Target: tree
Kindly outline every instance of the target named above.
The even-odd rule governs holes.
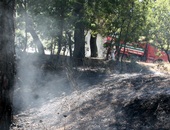
[[[14,60],[14,52],[15,54],[14,47],[14,10],[15,0],[9,0],[11,1],[5,0],[1,0],[0,3],[0,33],[1,31],[0,38],[0,129],[3,130],[8,130],[10,126],[12,117],[12,105],[11,101],[12,97],[11,95],[14,82],[14,73],[15,69]]]
[[[117,42],[118,42],[116,46],[117,48],[118,55],[117,60],[119,59],[119,56],[121,48],[123,47],[122,44],[118,44],[122,41],[124,42],[124,46],[126,46],[126,43],[129,42],[138,42],[140,36],[142,35],[143,29],[145,26],[146,20],[147,6],[145,2],[141,3],[140,2],[135,0],[130,0],[132,1],[124,1],[124,5],[123,3],[121,7],[123,9],[122,15],[119,17],[122,17],[122,21],[120,27],[116,33],[120,34],[119,35],[119,38]],[[121,60],[122,61],[124,55],[122,55]],[[126,3],[127,2],[129,3]]]
[[[32,17],[29,12],[29,2],[26,1],[28,0],[17,0],[17,13],[18,17],[17,18],[18,22],[17,24],[17,28],[19,31],[21,35],[19,35],[19,38],[24,38],[24,40],[22,40],[24,44],[24,46],[23,50],[25,51],[28,45],[28,33],[30,33],[32,37],[33,41],[33,42],[38,49],[38,51],[40,54],[44,54],[44,48],[42,43],[35,29],[34,21],[33,21]],[[21,32],[24,30],[24,33]],[[17,34],[18,36],[18,33]],[[25,36],[22,36],[23,35]],[[22,45],[22,42],[21,43]]]
[[[74,30],[74,49],[73,56],[75,60],[76,63],[80,63],[81,65],[82,60],[85,56],[85,37],[84,30],[85,32],[84,17],[84,6],[85,0],[77,0],[74,4],[74,15],[75,19]]]
[[[98,56],[97,47],[96,41],[97,39],[97,34],[99,33],[98,22],[98,17],[100,14],[100,9],[101,7],[100,2],[102,1],[92,0],[90,2],[89,0],[86,4],[85,2],[85,11],[86,23],[87,23],[85,28],[87,29],[85,30],[90,30],[91,35],[90,40],[90,45],[91,57],[96,57]],[[101,16],[100,19],[102,19]]]
[[[91,30],[92,34],[91,50],[92,50],[91,54],[96,54],[96,50],[95,47],[96,47],[93,42],[95,41],[95,34],[99,33],[103,36],[114,35],[116,34],[119,38],[116,39],[116,49],[118,53],[121,50],[120,41],[125,41],[125,40],[129,42],[133,41],[137,41],[139,38],[139,36],[143,34],[142,32],[145,28],[146,18],[145,18],[148,11],[147,2],[148,1],[142,0],[144,1],[134,0],[126,0],[122,1],[114,0],[102,0],[98,1],[96,0],[92,0],[87,3],[85,10],[86,11],[85,16],[87,23],[86,29],[87,29]],[[119,59],[119,56],[116,58]],[[133,7],[132,5],[133,2]]]
[[[146,21],[146,15],[148,11],[147,4],[148,3],[144,1],[140,2],[137,0],[125,0],[123,1],[113,1],[108,4],[109,8],[110,6],[109,10],[107,9],[109,13],[108,14],[109,17],[106,19],[103,25],[107,30],[104,31],[106,35],[107,34],[112,34],[114,37],[116,34],[115,48],[116,46],[117,58],[115,59],[119,60],[120,55],[120,51],[122,47],[122,44],[119,43],[123,40],[126,45],[126,42],[134,42],[138,40],[140,35],[142,35],[142,32],[144,29]]]
[[[73,28],[72,20],[73,18],[71,14],[72,14],[73,10],[71,3],[73,3],[73,1],[61,0],[56,1],[54,0],[44,0],[43,2],[40,0],[35,0],[37,1],[32,0],[28,0],[30,1],[27,1],[27,13],[32,20],[31,23],[33,23],[32,29],[34,29],[42,40],[43,42],[44,47],[51,50],[52,54],[55,54],[55,49],[57,49],[57,52],[58,57],[60,53],[63,46],[67,46],[67,45],[65,41],[66,39],[67,43],[69,42],[69,38],[66,36],[68,31],[70,33]],[[23,6],[23,5],[24,4],[20,5]],[[30,23],[29,21],[28,24]]]
[[[40,39],[35,30],[33,25],[34,25],[32,21],[32,19],[31,21],[29,17],[27,17],[28,21],[27,19],[27,28],[26,26],[27,30],[26,28],[27,32],[25,33],[29,32],[31,35],[33,39],[33,41],[37,47],[38,48],[38,52],[42,55],[46,54],[44,52],[44,48],[42,43]]]
[[[97,34],[91,34],[90,43],[91,53],[91,57],[97,57],[97,45],[96,44]]]
[[[102,34],[104,36],[111,34],[118,34],[119,38],[117,40],[116,49],[119,53],[121,47],[119,43],[123,40],[128,42],[133,41],[137,41],[140,35],[145,34],[141,32],[146,28],[145,23],[145,19],[147,12],[147,5],[148,1],[146,0],[138,1],[140,0],[126,0],[122,1],[114,0],[90,0],[92,1],[84,0],[57,0],[59,1],[51,0],[44,0],[43,4],[40,0],[33,1],[35,0],[28,0],[26,6],[27,4],[27,13],[29,13],[34,22],[35,26],[33,29],[38,33],[41,38],[47,41],[46,47],[51,48],[51,52],[54,53],[53,49],[57,48],[57,55],[59,55],[62,47],[69,47],[71,53],[72,47],[72,43],[74,42],[74,50],[73,55],[74,59],[83,59],[85,56],[85,31],[90,30],[92,35],[90,45],[91,49],[91,56],[96,57],[97,55],[96,34]],[[134,4],[133,8],[131,3],[135,3]],[[70,42],[71,38],[73,42]]]
[[[168,52],[170,49],[170,22],[169,24],[170,18],[170,1],[168,0],[158,0],[153,2],[153,6],[151,8],[150,14],[150,18],[148,18],[148,23],[149,21],[151,28],[150,26],[149,34],[150,38],[155,45],[160,49],[165,51],[167,55],[169,61],[170,63],[170,58]]]

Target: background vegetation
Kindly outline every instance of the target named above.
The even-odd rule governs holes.
[[[129,42],[137,42],[142,39],[142,40],[153,44],[160,49],[165,51],[168,55],[170,48],[169,40],[170,42],[170,27],[169,23],[170,9],[170,0],[42,0],[1,0],[0,3],[0,77],[0,124],[0,129],[8,129],[11,123],[12,115],[12,105],[11,105],[14,82],[16,71],[16,57],[15,52],[20,52],[20,56],[24,56],[22,52],[26,52],[31,46],[39,56],[35,61],[40,70],[41,68],[40,64],[37,64],[37,59],[41,60],[45,58],[45,50],[50,50],[51,57],[50,66],[51,62],[60,63],[62,56],[69,53],[69,57],[74,64],[82,64],[85,59],[85,37],[88,31],[90,31],[91,35],[90,45],[91,57],[97,57],[98,55],[96,41],[98,33],[104,37],[110,35],[117,37],[116,42],[116,49],[118,52],[118,60],[120,56],[119,53],[121,47],[119,43],[120,41]],[[71,63],[64,63],[63,65],[71,81],[74,81],[73,76]],[[74,87],[75,82],[73,82]]]
[[[25,50],[29,46],[37,48],[38,52],[44,54],[44,49],[48,49],[52,52],[50,53],[59,55],[63,47],[64,48],[68,48],[71,58],[72,56],[76,59],[81,59],[85,57],[85,36],[90,29],[91,35],[90,47],[92,57],[97,57],[97,53],[96,38],[97,34],[101,34],[102,36],[115,35],[117,38],[117,50],[120,50],[120,41],[131,42],[138,42],[142,36],[146,42],[151,42],[161,49],[165,50],[168,54],[169,48],[169,13],[170,9],[168,0],[125,0],[121,1],[117,0],[99,0],[101,1],[94,0],[88,1],[90,0],[47,0],[43,1],[43,2],[39,0],[35,1],[29,0],[17,0],[16,6],[17,11],[16,42],[20,49]]]

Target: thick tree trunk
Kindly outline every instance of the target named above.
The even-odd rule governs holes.
[[[84,14],[84,8],[83,10],[84,6],[85,0],[78,0],[76,4],[75,5],[74,14],[75,12],[75,17],[77,17],[77,20],[75,24],[74,37],[74,42],[75,42],[73,55],[75,63],[79,65],[81,65],[83,63],[83,59],[85,56],[85,38],[84,31],[85,29],[84,24],[82,18],[83,20]]]
[[[0,130],[9,130],[10,125],[12,120],[12,105],[11,100],[12,102],[12,95],[11,97],[12,91],[14,80],[14,52],[15,54],[14,47],[14,19],[13,14],[14,16],[14,10],[15,0],[7,1],[9,0],[1,0],[0,3],[0,46]]]
[[[91,57],[97,57],[98,56],[97,53],[97,48],[96,41],[97,35],[91,35],[90,43],[91,53]]]
[[[82,22],[78,22],[75,26],[74,39],[75,43],[73,55],[74,58],[76,63],[81,64],[83,60],[83,59],[85,56],[85,39],[84,30],[84,26]]]

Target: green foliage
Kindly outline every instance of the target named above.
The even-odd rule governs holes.
[[[43,2],[40,0],[17,0],[17,36],[20,37],[21,41],[25,41],[24,37],[25,37],[24,31],[26,28],[26,14],[32,19],[34,23],[34,27],[44,42],[44,44],[48,49],[52,45],[56,46],[60,38],[63,47],[67,41],[67,34],[68,32],[72,34],[72,40],[73,38],[73,33],[77,23],[82,23],[86,30],[91,30],[93,36],[99,33],[104,36],[111,34],[119,34],[119,40],[124,40],[129,42],[134,41],[138,41],[140,36],[144,36],[146,41],[152,39],[154,43],[167,50],[169,49],[169,45],[170,29],[169,23],[170,19],[169,15],[170,9],[170,4],[169,0],[113,0],[50,0],[44,0]]]
[[[170,1],[168,0],[158,0],[154,2],[153,3],[150,13],[150,18],[148,18],[148,23],[150,23],[150,27],[151,26],[149,31],[149,35],[155,45],[161,49],[168,51],[170,48],[170,22],[169,24],[170,18]]]

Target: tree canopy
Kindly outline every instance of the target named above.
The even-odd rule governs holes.
[[[144,36],[146,41],[150,42],[150,40],[154,41],[159,47],[167,51],[169,50],[169,9],[169,0],[126,0],[122,1],[118,0],[68,0],[57,0],[59,1],[51,0],[47,0],[43,1],[37,0],[17,0],[17,14],[18,28],[17,35],[20,39],[20,43],[24,43],[21,41],[26,41],[30,36],[27,35],[28,24],[34,28],[37,34],[43,42],[42,43],[45,49],[51,49],[51,52],[55,53],[59,55],[62,48],[64,47],[70,49],[70,53],[76,58],[82,58],[85,56],[84,52],[85,46],[84,36],[86,33],[86,31],[91,30],[92,35],[101,34],[102,36],[113,35],[118,35],[119,40],[130,42],[138,41],[141,36]],[[27,41],[29,44],[33,45],[33,42]],[[72,48],[74,48],[74,53],[72,53]],[[69,38],[71,40],[69,43]],[[29,22],[32,21],[32,24]]]

